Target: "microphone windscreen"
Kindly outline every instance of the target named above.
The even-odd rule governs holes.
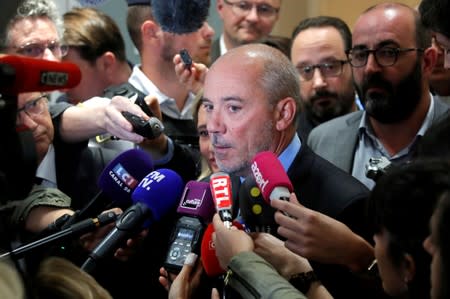
[[[208,223],[212,221],[212,218],[215,212],[215,207],[212,196],[210,186],[208,182],[189,181],[186,185],[180,202],[177,209],[177,213],[182,215],[193,216],[202,219],[204,223]]]
[[[209,12],[210,0],[152,0],[151,3],[153,14],[157,22],[161,27],[163,31],[179,34],[185,34],[194,32],[201,28],[203,24],[206,20]]]
[[[163,168],[153,171],[143,178],[132,194],[132,198],[133,204],[140,202],[145,204],[152,212],[152,221],[159,221],[164,215],[168,213],[171,208],[174,208],[183,192],[183,180],[175,171]]]
[[[215,277],[224,274],[226,271],[221,267],[216,255],[215,247],[214,243],[212,239],[212,235],[214,232],[214,227],[211,222],[205,231],[202,239],[201,248],[201,254],[200,252],[203,267],[206,273],[210,277]]]
[[[72,88],[78,85],[81,80],[81,72],[79,68],[76,64],[68,62],[59,62],[12,55],[0,56],[0,92],[5,94],[16,95],[19,93],[37,91],[50,91],[68,89]]]
[[[201,250],[201,256],[202,264],[206,273],[210,277],[215,277],[226,273],[226,271],[221,267],[217,257],[214,243],[211,235],[215,232],[214,227],[212,223],[210,223],[205,231],[202,239]],[[233,221],[232,225],[241,230],[245,230],[241,223],[237,222],[238,221]]]
[[[267,151],[256,154],[251,165],[251,169],[256,182],[261,191],[263,196],[266,201],[270,202],[270,196],[275,187],[283,187],[288,188],[289,192],[293,192],[293,187],[291,182],[288,176],[281,163],[273,152]]]
[[[131,195],[138,185],[141,180],[150,172],[153,170],[153,164],[149,154],[143,150],[135,149],[131,149],[121,153],[106,166],[99,177],[98,182],[99,187],[105,195],[113,201],[125,203],[131,199]]]
[[[241,185],[239,192],[239,207],[240,213],[247,229],[253,232],[264,232],[272,234],[275,234],[278,226],[275,221],[274,216],[276,209],[272,208],[269,203],[265,201],[258,186],[257,186],[253,176],[248,176]]]

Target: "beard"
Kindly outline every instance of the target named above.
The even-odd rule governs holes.
[[[348,94],[340,94],[342,95],[325,90],[319,90],[307,101],[303,102],[304,106],[305,112],[314,123],[319,124],[351,112],[352,107],[354,102],[354,93]],[[328,98],[333,99],[325,105],[315,104],[316,101],[322,98]]]
[[[359,96],[367,114],[383,124],[391,124],[400,122],[410,117],[414,112],[420,101],[422,91],[422,87],[421,83],[422,79],[421,65],[419,59],[416,59],[415,66],[411,72],[395,86],[383,78],[381,73],[376,73],[365,78],[360,86],[355,83],[355,85]],[[370,87],[375,87],[384,89],[384,93],[376,92],[367,92]]]

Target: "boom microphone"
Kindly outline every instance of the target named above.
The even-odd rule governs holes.
[[[277,231],[278,225],[273,218],[276,211],[269,203],[265,201],[258,186],[257,186],[253,176],[248,176],[241,185],[239,192],[239,207],[240,213],[247,229],[253,232],[265,232],[277,236]]]
[[[57,62],[20,56],[10,55],[0,56],[0,93],[11,95],[16,95],[19,93],[37,91],[50,91],[67,89],[72,88],[78,85],[81,79],[81,72],[78,66],[72,63],[66,62]]]
[[[185,34],[194,32],[201,28],[208,16],[209,12],[210,0],[152,0],[151,3],[152,11],[155,19],[161,27],[163,31],[179,34]]]
[[[198,254],[200,253],[200,245],[204,230],[207,224],[211,222],[212,218],[215,213],[215,209],[209,184],[207,182],[189,181],[186,185],[182,198],[177,209],[177,213],[183,215],[178,220],[172,232],[171,236],[169,249],[164,266],[170,272],[175,273],[179,273],[184,264],[187,255],[191,252]]]
[[[128,238],[137,233],[144,228],[148,228],[153,222],[158,221],[174,206],[180,197],[183,190],[183,182],[180,176],[175,172],[169,169],[158,169],[145,176],[134,191],[132,197],[134,204],[123,213],[116,222],[115,227],[91,253],[81,268],[90,274],[95,268],[98,261],[109,255],[117,248]]]
[[[231,228],[232,224],[232,201],[231,180],[229,175],[223,172],[217,172],[212,174],[210,180],[210,185],[216,209],[216,210],[224,224],[227,228]]]
[[[273,152],[266,151],[256,154],[251,165],[251,169],[257,185],[261,191],[264,199],[270,204],[270,201],[275,199],[280,200],[289,200],[290,194],[293,190],[292,184],[281,163]]]
[[[26,254],[31,252],[35,249],[52,244],[57,241],[66,240],[68,237],[79,236],[103,226],[107,224],[111,223],[117,219],[117,215],[113,212],[108,212],[99,215],[95,218],[91,218],[84,220],[58,232],[40,239],[24,245],[13,250],[7,253],[0,255],[0,260],[4,258],[12,257],[16,259],[23,257]]]

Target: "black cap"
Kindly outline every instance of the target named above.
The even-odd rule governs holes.
[[[127,0],[128,6],[139,5],[149,5],[150,7],[151,3],[151,0]]]

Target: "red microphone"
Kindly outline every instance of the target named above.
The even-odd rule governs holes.
[[[211,175],[210,186],[213,198],[215,204],[216,210],[224,224],[227,228],[231,228],[232,224],[232,199],[231,184],[231,180],[229,175],[223,172],[218,172]]]
[[[272,152],[266,151],[256,154],[251,165],[251,169],[256,182],[262,193],[263,197],[269,204],[271,200],[289,200],[290,194],[293,190],[293,186],[277,156]]]
[[[72,88],[78,85],[81,80],[81,72],[78,66],[72,63],[66,62],[57,62],[41,59],[30,58],[22,56],[7,55],[0,57],[0,93],[15,95],[19,93],[37,91],[52,91]]]
[[[202,264],[206,273],[210,277],[214,277],[222,275],[226,273],[226,270],[222,269],[216,255],[215,245],[212,239],[212,235],[215,231],[212,223],[210,223],[205,231],[202,239],[201,248],[201,258]],[[236,226],[240,230],[244,230],[243,225],[236,221],[232,221],[232,225]]]

